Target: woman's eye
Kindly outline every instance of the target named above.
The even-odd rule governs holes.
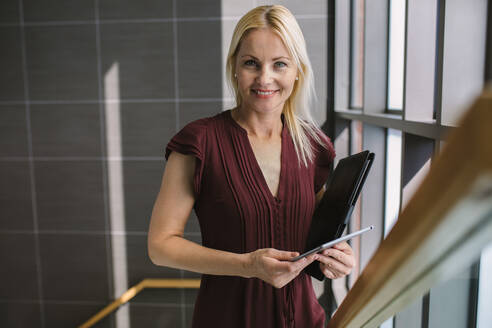
[[[256,66],[256,62],[253,60],[248,60],[243,63],[247,66]]]
[[[287,64],[283,62],[276,62],[275,65],[277,67],[282,68],[287,66]]]

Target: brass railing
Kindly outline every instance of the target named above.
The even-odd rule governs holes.
[[[430,171],[401,214],[396,224],[387,237],[381,244],[328,324],[329,328],[350,327],[376,327],[390,317],[403,309],[418,297],[424,294],[434,285],[458,273],[476,261],[481,251],[492,239],[492,90],[488,89],[474,104],[448,138],[445,148],[433,161]]]
[[[114,301],[96,314],[83,324],[78,327],[81,328],[87,328],[91,327],[115,310],[132,299],[134,297],[141,291],[146,288],[200,288],[200,279],[143,279],[141,282],[127,290],[123,295]]]

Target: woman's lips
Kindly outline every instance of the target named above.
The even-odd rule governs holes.
[[[252,89],[253,94],[254,93],[257,98],[261,98],[263,99],[272,97],[280,90],[272,90],[256,89]]]

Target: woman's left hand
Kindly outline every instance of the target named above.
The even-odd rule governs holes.
[[[331,279],[335,279],[340,278],[349,274],[352,270],[355,264],[355,259],[352,248],[350,246],[347,242],[342,242],[335,245],[331,248],[325,250],[321,253],[317,254],[319,255],[320,268],[323,273],[327,278]]]

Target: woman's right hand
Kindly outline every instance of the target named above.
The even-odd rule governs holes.
[[[314,254],[294,262],[288,261],[300,254],[297,252],[282,251],[271,248],[267,248],[265,249],[260,249],[247,254],[249,258],[248,264],[250,272],[250,276],[258,278],[268,283],[276,288],[281,288],[298,276],[303,269],[314,261],[318,259],[318,255]]]

